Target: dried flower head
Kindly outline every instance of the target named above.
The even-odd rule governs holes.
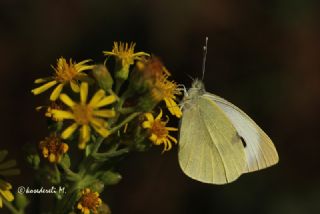
[[[82,195],[78,202],[77,207],[83,214],[90,214],[90,212],[97,214],[98,212],[98,210],[97,210],[102,203],[102,201],[99,197],[99,193],[97,192],[93,192],[88,188],[87,188],[82,191]]]
[[[63,143],[61,138],[54,134],[50,135],[52,136],[47,137],[42,141],[40,142],[39,146],[42,153],[43,157],[48,159],[50,163],[57,163],[61,161],[63,155],[68,151],[69,147],[67,144]]]
[[[139,76],[137,77],[132,77],[136,79],[136,83],[133,83],[137,89],[149,88],[151,93],[151,97],[156,104],[161,101],[165,101],[167,107],[171,114],[179,118],[182,116],[182,112],[177,103],[176,104],[177,97],[175,96],[181,94],[177,84],[173,81],[168,80],[168,78],[171,74],[165,67],[159,59],[153,56],[151,59],[145,62],[141,62],[137,63],[137,68],[134,76]]]

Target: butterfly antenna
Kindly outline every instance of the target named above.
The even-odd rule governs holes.
[[[205,44],[205,46],[203,46],[203,57],[202,72],[202,81],[204,78],[205,69],[206,63],[206,58],[208,46],[208,37],[206,37]]]
[[[192,75],[186,74],[188,78],[192,80],[193,81],[196,79],[191,76]]]

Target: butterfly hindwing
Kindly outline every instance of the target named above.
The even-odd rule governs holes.
[[[220,107],[230,120],[240,136],[242,137],[246,144],[245,151],[247,161],[247,166],[244,172],[250,172],[262,169],[273,165],[277,163],[279,159],[276,149],[271,140],[263,130],[245,113],[240,109],[231,103],[222,98],[212,94],[206,93],[204,96],[213,101]]]

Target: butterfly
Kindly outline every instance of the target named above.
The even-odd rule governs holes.
[[[182,102],[183,110],[183,115],[181,120],[180,129],[178,157],[180,166],[182,170],[185,174],[193,179],[206,183],[217,184],[224,184],[229,183],[237,179],[242,174],[259,170],[276,164],[279,160],[277,151],[273,143],[266,133],[245,113],[241,109],[224,99],[211,93],[205,91],[203,80],[194,80],[190,89],[186,91]],[[204,48],[203,74],[204,73],[208,39],[206,39],[206,44]]]

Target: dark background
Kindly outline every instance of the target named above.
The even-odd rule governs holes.
[[[205,80],[207,90],[228,99],[248,113],[269,135],[278,149],[280,161],[276,166],[259,172],[243,175],[234,183],[222,186],[208,185],[191,180],[183,174],[178,165],[176,149],[161,155],[161,148],[154,148],[150,153],[132,154],[118,167],[124,178],[120,184],[106,190],[101,200],[108,203],[114,213],[188,214],[193,213],[209,214],[214,213],[254,213],[271,214],[320,213],[320,144],[319,140],[320,74],[320,46],[319,15],[317,1],[305,0],[282,0],[278,1],[248,0],[239,1],[229,0],[194,0],[174,1],[170,0],[158,1],[134,0],[100,1],[96,0],[86,1],[1,0],[0,5],[0,111],[1,149],[9,149],[11,157],[17,157],[23,174],[11,180],[15,190],[19,186],[32,184],[33,173],[25,164],[22,157],[22,148],[25,143],[36,143],[47,134],[44,120],[39,113],[35,112],[34,107],[42,104],[48,95],[35,97],[30,93],[35,78],[48,76],[52,71],[50,65],[55,65],[57,58],[61,56],[79,61],[90,58],[98,62],[103,62],[102,50],[111,50],[113,41],[133,41],[137,43],[136,50],[149,52],[160,56],[176,81],[190,87],[191,80],[186,76],[201,77],[202,49],[205,37],[209,36],[209,47]]]

